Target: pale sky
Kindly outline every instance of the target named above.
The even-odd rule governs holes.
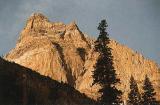
[[[45,15],[52,21],[59,21],[63,22],[67,24],[75,20],[82,32],[86,33],[94,37],[98,36],[97,26],[101,19],[107,19],[109,26],[109,31],[110,37],[122,44],[124,44],[145,56],[147,58],[154,60],[160,64],[160,6],[160,0],[0,0],[0,55],[4,55],[11,49],[15,47],[15,44],[20,32],[24,27],[25,23],[27,19],[32,13],[37,12],[43,13]]]

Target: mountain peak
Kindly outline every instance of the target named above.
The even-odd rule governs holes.
[[[69,84],[74,87],[81,92],[92,98],[97,99],[99,95],[97,91],[100,87],[91,85],[93,81],[92,74],[94,69],[94,65],[96,62],[98,57],[98,53],[93,50],[91,46],[94,46],[94,40],[88,38],[84,36],[84,35],[79,29],[77,25],[74,21],[67,25],[66,25],[61,22],[51,22],[43,15],[38,13],[34,13],[29,19],[25,28],[21,33],[20,39],[16,46],[5,58],[10,61],[13,61],[19,64],[32,69],[38,72],[42,75],[48,76],[55,80],[64,82]],[[139,54],[135,52],[129,48],[114,41],[110,41],[109,45],[112,49],[113,60],[115,69],[118,76],[121,80],[121,84],[117,87],[124,91],[123,99],[127,99],[127,95],[129,91],[129,83],[130,77],[132,74],[137,81],[140,86],[141,86],[143,82],[144,78],[147,73],[154,85],[155,89],[157,93],[157,97],[160,97],[160,93],[157,92],[160,91],[159,85],[160,75],[158,70],[158,66],[153,62],[145,58]]]
[[[44,22],[49,22],[48,18],[41,13],[33,13],[29,18],[27,21],[25,29],[26,28],[27,29],[31,29],[35,28],[40,27],[42,26]]]
[[[35,13],[31,14],[31,16],[29,18],[29,20],[41,19],[42,20],[48,20],[48,18],[44,15],[41,13]]]
[[[78,29],[79,31],[79,29],[75,21],[72,21],[71,23],[67,25],[67,29],[70,30]]]

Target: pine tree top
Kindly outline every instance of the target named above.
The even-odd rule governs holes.
[[[144,91],[142,95],[143,100],[143,104],[150,105],[158,105],[158,101],[156,101],[155,94],[156,96],[156,92],[154,92],[154,89],[152,84],[148,76],[146,74],[144,83],[143,88]]]
[[[130,103],[134,105],[140,105],[141,101],[141,95],[140,95],[137,83],[134,78],[135,77],[131,76],[130,81],[130,93],[128,95],[129,101],[128,99],[129,103]]]
[[[121,81],[118,79],[117,78],[116,72],[113,65],[113,57],[111,52],[111,48],[108,45],[110,41],[108,33],[107,34],[106,30],[108,26],[106,20],[102,20],[99,24],[98,29],[100,32],[98,37],[96,41],[95,42],[95,50],[100,53],[100,54],[96,63],[95,68],[94,66],[95,70],[93,72],[93,84],[98,84],[103,88],[98,91],[101,93],[102,93],[102,95],[99,100],[100,100],[101,104],[104,103],[108,105],[112,105],[113,103],[117,105],[119,105],[121,102],[121,97],[122,93],[121,91],[117,89],[115,85]]]

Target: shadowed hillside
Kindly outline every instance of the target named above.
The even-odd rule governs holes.
[[[17,64],[6,61],[4,59],[0,58],[0,103],[4,105],[94,105],[95,102],[88,98],[83,94],[80,93],[72,87],[64,83],[60,83],[47,77],[43,76],[38,73],[33,71],[33,70],[26,68]]]

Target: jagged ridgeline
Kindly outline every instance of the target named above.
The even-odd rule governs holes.
[[[39,73],[44,76],[48,76],[54,80],[61,82],[62,81],[68,84],[87,96],[96,100],[100,95],[98,92],[101,86],[97,85],[92,85],[93,80],[92,75],[94,69],[93,67],[97,61],[98,53],[93,50],[94,43],[94,39],[90,38],[85,34],[81,32],[75,22],[66,25],[60,22],[50,22],[43,14],[36,13],[31,16],[28,20],[25,27],[22,31],[18,40],[15,48],[10,51],[5,57],[6,60],[12,61],[21,65],[29,68]],[[114,65],[118,78],[120,78],[121,84],[116,87],[121,90],[122,90],[123,94],[123,100],[127,100],[129,90],[129,83],[131,75],[134,77],[138,84],[140,91],[142,91],[142,87],[145,76],[147,74],[151,81],[157,93],[156,97],[160,100],[160,74],[158,70],[158,67],[156,63],[150,60],[145,58],[140,54],[123,45],[120,44],[113,40],[111,40],[110,47],[112,48],[112,52]]]

